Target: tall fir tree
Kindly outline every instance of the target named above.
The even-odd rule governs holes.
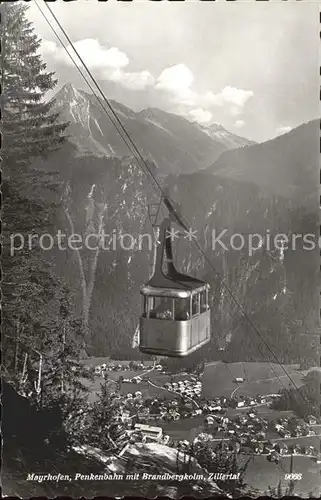
[[[69,294],[61,280],[55,276],[49,253],[40,248],[39,237],[51,229],[61,196],[59,176],[45,168],[46,162],[40,162],[35,168],[35,160],[44,159],[65,144],[67,123],[62,123],[54,109],[54,99],[47,100],[47,93],[55,88],[57,82],[52,72],[48,72],[39,52],[41,42],[27,18],[27,6],[20,3],[2,3],[1,8],[2,72],[1,119],[3,183],[3,207],[2,211],[3,227],[2,291],[3,298],[4,365],[6,378],[18,388],[39,397],[41,392],[43,405],[51,399],[57,401],[57,390],[62,398],[67,392],[76,390],[79,371],[76,365],[77,355],[74,337],[81,333],[81,328],[73,314]],[[13,243],[20,248],[12,252]]]

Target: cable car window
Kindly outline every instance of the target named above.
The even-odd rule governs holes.
[[[199,314],[199,294],[197,293],[192,296],[192,314],[193,316]]]
[[[190,302],[189,298],[176,298],[174,299],[175,303],[175,320],[179,321],[188,320],[190,316]]]
[[[149,313],[150,318],[163,319],[167,319],[172,320],[173,318],[173,300],[172,298],[164,297],[153,297],[153,300],[151,305],[150,314]]]
[[[207,300],[207,295],[206,290],[204,290],[200,292],[200,311],[201,313],[206,311],[208,309]]]
[[[146,312],[147,314],[147,297],[143,295],[141,295],[141,314],[144,318],[145,317],[147,316]]]

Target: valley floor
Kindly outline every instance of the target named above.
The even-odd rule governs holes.
[[[204,372],[200,379],[202,383],[202,398],[206,400],[217,397],[237,398],[242,395],[255,398],[258,394],[265,395],[277,394],[278,390],[291,385],[289,380],[279,366],[265,363],[230,363],[214,362],[206,365]],[[172,400],[179,400],[180,396],[164,388],[165,382],[190,379],[189,375],[185,374],[167,375],[149,367],[141,371],[125,370],[108,372],[108,384],[117,384],[120,376],[128,380],[139,375],[143,378],[141,383],[122,383],[120,387],[120,393],[124,395],[138,391],[142,392],[142,398],[156,398]],[[263,495],[270,486],[275,487],[280,480],[285,487],[288,482],[284,475],[290,471],[290,460],[289,456],[282,457],[279,464],[268,461],[266,456],[253,454],[249,455],[243,454],[238,457],[240,464],[251,457],[246,474],[245,481],[251,489],[257,489]],[[201,433],[208,432],[204,422],[204,415],[197,415],[175,421],[166,421],[155,418],[151,424],[162,428],[164,434],[168,435],[173,442],[184,441],[192,442]],[[321,466],[312,462],[308,456],[299,456],[294,456],[294,472],[302,473],[302,479],[296,482],[295,493],[306,497],[311,493],[317,497],[321,492],[320,476]],[[273,441],[281,441],[289,445],[299,444],[303,446],[312,446],[319,450],[319,442],[320,426],[315,426],[316,436],[304,436],[293,438],[282,438],[275,432],[269,432],[267,438]],[[282,417],[290,417],[292,412],[283,412],[272,409],[265,404],[256,405],[257,417],[270,421],[275,421]],[[298,366],[290,365],[285,368],[297,385],[301,385],[305,373],[299,371]],[[90,401],[96,400],[103,378],[98,378],[90,386]],[[231,419],[248,412],[250,408],[228,408],[226,416]],[[237,377],[243,378],[243,382],[239,384],[234,383]],[[214,441],[222,441],[222,435],[214,436]],[[230,439],[224,435],[223,440]]]

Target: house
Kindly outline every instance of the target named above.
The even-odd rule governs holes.
[[[142,408],[138,413],[138,417],[144,418],[142,417],[148,417],[150,414],[150,409],[145,407],[146,408]]]
[[[245,402],[243,401],[239,401],[238,400],[237,405],[238,408],[243,407],[245,406]]]
[[[264,453],[264,443],[262,442],[258,442],[255,447],[255,452],[259,454]]]
[[[276,451],[272,451],[268,458],[269,458],[271,462],[275,462],[278,463],[280,459],[280,455]]]
[[[167,445],[168,444],[170,440],[170,436],[168,435],[164,435],[162,440],[163,444]]]
[[[101,368],[99,365],[95,367],[95,374],[101,374]]]
[[[135,397],[138,398],[142,397],[142,392],[140,391],[136,391],[135,393]]]
[[[163,369],[162,365],[158,364],[160,365],[156,365],[155,368],[157,371],[162,371]]]
[[[287,444],[283,443],[280,443],[279,453],[282,455],[284,455],[288,454],[289,451],[288,448]]]
[[[132,399],[133,397],[134,396],[130,393],[127,394],[127,399]]]
[[[208,415],[205,419],[205,423],[209,425],[213,425],[214,423],[214,421],[213,417],[209,416]]]
[[[128,411],[123,411],[116,419],[117,422],[127,423],[131,420],[130,416],[130,412]]]
[[[311,415],[310,415],[306,418],[306,422],[310,425],[315,425],[317,423],[316,419],[317,418]]]
[[[240,377],[236,377],[235,379],[234,377],[234,382],[237,383],[243,383],[244,381],[244,379]]]
[[[159,441],[162,437],[163,431],[161,427],[156,427],[148,425],[142,424],[135,424],[135,431],[137,432],[141,432],[146,439],[147,440],[155,441]]]

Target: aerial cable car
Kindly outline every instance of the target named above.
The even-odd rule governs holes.
[[[210,321],[210,310],[208,304],[209,285],[205,282],[177,271],[173,263],[172,238],[168,236],[171,232],[171,221],[168,217],[164,219],[160,226],[156,240],[155,257],[153,275],[145,285],[141,288],[142,306],[139,329],[139,347],[141,352],[150,354],[177,357],[183,357],[195,351],[208,342],[211,338]],[[166,257],[167,270],[164,272],[164,253]]]

